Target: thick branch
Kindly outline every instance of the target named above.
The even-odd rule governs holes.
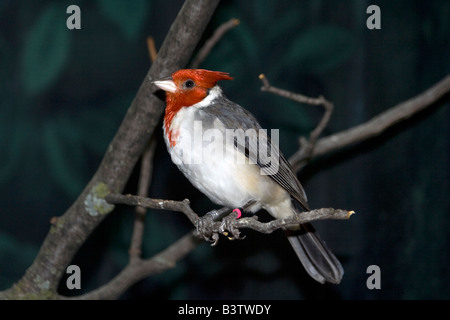
[[[110,191],[121,192],[125,185],[136,163],[160,118],[164,107],[163,103],[154,93],[156,89],[151,84],[150,80],[169,75],[174,71],[186,65],[217,5],[220,0],[186,0],[159,51],[157,59],[152,65],[144,80],[123,121],[108,149],[97,171],[79,197],[63,216],[58,218],[45,239],[35,260],[22,279],[10,289],[0,294],[0,296],[20,298],[33,297],[58,298],[56,290],[63,273],[77,251],[96,227],[112,209],[101,199]]]

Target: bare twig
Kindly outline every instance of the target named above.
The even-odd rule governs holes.
[[[212,49],[227,32],[236,26],[240,23],[238,19],[233,18],[219,26],[214,32],[212,36],[205,42],[204,46],[200,49],[198,53],[191,63],[189,67],[194,69],[199,67],[200,65],[208,55]]]
[[[105,199],[108,203],[115,204],[124,204],[132,206],[138,206],[143,207],[149,209],[156,209],[169,210],[179,212],[183,212],[195,226],[197,222],[198,217],[195,213],[190,207],[188,198],[182,201],[167,200],[159,199],[154,199],[132,195],[110,194],[105,197]]]
[[[281,228],[292,226],[317,220],[331,219],[340,220],[347,220],[356,212],[339,209],[329,208],[321,208],[300,213],[302,214],[293,215],[288,218],[282,219],[276,219],[269,222],[265,223],[260,222],[253,218],[243,218],[235,221],[234,227],[239,228],[249,228],[262,233],[270,233]]]
[[[112,280],[97,289],[87,293],[70,299],[82,300],[105,299],[116,299],[134,283],[151,275],[160,273],[176,266],[176,263],[182,259],[204,241],[201,241],[192,231],[175,242],[167,248],[151,258],[145,260],[137,259],[132,261]]]
[[[344,148],[348,146],[363,142],[379,135],[396,124],[406,120],[423,110],[429,107],[450,93],[450,75],[448,75],[428,89],[418,95],[391,108],[374,117],[369,121],[348,129],[319,139],[315,145],[311,157],[316,158]],[[305,161],[305,153],[300,149],[289,158],[290,163],[298,170],[299,164]]]
[[[160,273],[176,266],[177,262],[181,260],[201,243],[204,242],[193,232],[189,232],[170,246],[156,255],[149,259],[143,260],[135,260],[131,262],[113,279],[103,286],[86,294],[71,299],[114,299],[120,296],[125,290],[138,281],[151,275]],[[230,220],[233,224],[228,228],[247,228],[266,233],[270,233],[284,226],[321,219],[348,219],[353,212],[325,208],[312,211],[286,219],[279,219],[264,223],[260,222],[253,218],[243,218],[236,220]],[[186,205],[185,201],[177,202],[167,202],[163,201],[162,207],[167,208],[173,206],[171,210],[176,208],[184,210]],[[216,232],[220,232],[221,223],[214,221],[214,228]],[[153,208],[155,204],[160,202],[160,200],[146,202]],[[127,196],[128,200],[132,201],[133,197]],[[143,204],[142,200],[137,202]]]
[[[322,118],[319,122],[315,129],[311,131],[308,141],[303,138],[300,139],[300,149],[305,162],[311,157],[314,147],[318,138],[321,134],[328,124],[332,114],[334,107],[332,103],[327,100],[322,96],[315,98],[308,97],[301,94],[295,93],[282,89],[272,86],[269,82],[267,78],[264,74],[260,74],[259,77],[263,84],[261,88],[262,91],[270,92],[277,95],[281,96],[299,103],[303,103],[311,105],[320,106],[324,106],[325,112]]]
[[[316,128],[311,132],[309,141],[300,138],[300,149],[288,159],[295,171],[300,170],[311,159],[343,148],[350,145],[358,143],[379,135],[389,128],[402,121],[406,120],[439,100],[450,92],[450,75],[447,76],[433,86],[417,96],[399,104],[374,117],[370,120],[362,124],[329,136],[318,139],[318,138],[328,123],[333,109],[333,104],[322,97],[316,98],[312,98],[308,97],[281,89],[272,87],[265,76],[261,73],[260,78],[263,83],[261,90],[270,92],[300,103],[305,103],[313,105],[323,105],[326,112]]]
[[[156,146],[156,139],[154,134],[153,134],[143,153],[141,161],[140,173],[138,185],[138,195],[143,197],[147,197],[148,190],[151,183],[153,167],[153,159],[154,153]],[[129,252],[131,260],[141,255],[141,249],[144,229],[146,210],[145,208],[140,206],[136,206],[135,211],[135,219],[133,227],[132,237]]]
[[[147,38],[147,47],[149,55],[150,61],[153,62],[155,61],[157,56],[157,52],[154,40],[154,38],[150,36],[148,37]]]
[[[209,220],[208,231],[214,233],[223,233],[227,230],[245,228],[249,228],[262,233],[270,233],[281,228],[302,223],[310,222],[314,220],[333,219],[347,219],[355,212],[338,209],[328,208],[322,208],[309,211],[283,219],[277,219],[266,223],[258,222],[256,216],[248,218],[234,219],[229,219],[225,227],[222,221],[217,221]],[[147,198],[133,195],[108,194],[105,199],[112,204],[122,204],[145,207],[146,208],[168,210],[184,213],[195,227],[198,223],[201,218],[192,210],[189,204],[189,200],[178,201]],[[205,236],[200,233],[198,236]],[[204,217],[208,217],[207,213]]]

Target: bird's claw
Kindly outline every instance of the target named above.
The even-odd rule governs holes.
[[[218,235],[216,235],[217,233],[213,231],[214,219],[215,214],[216,213],[212,212],[206,214],[198,219],[196,225],[196,229],[199,235],[201,236],[207,241],[213,242],[213,244],[211,245],[216,245],[218,240]],[[215,211],[217,210],[212,210]]]
[[[196,224],[196,229],[199,235],[203,237],[207,241],[211,242],[211,246],[217,245],[219,238],[219,233],[220,233],[227,237],[230,240],[243,239],[246,237],[241,237],[239,229],[234,227],[234,221],[238,219],[242,216],[241,210],[239,208],[235,208],[227,217],[223,218],[218,229],[219,232],[214,231],[214,223],[218,214],[217,210],[212,211],[199,218]]]
[[[242,216],[241,210],[237,208],[238,209],[234,209],[232,213],[226,217],[222,219],[222,221],[219,227],[219,232],[226,236],[230,240],[240,240],[246,238],[240,236],[240,232],[238,228],[235,227],[234,222]]]

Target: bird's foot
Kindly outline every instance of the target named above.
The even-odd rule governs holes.
[[[203,237],[206,241],[211,241],[213,246],[217,244],[219,237],[217,232],[214,232],[214,223],[218,214],[218,210],[211,210],[213,211],[209,212],[203,216],[198,219],[196,225],[196,229],[199,235]]]
[[[196,229],[199,235],[207,241],[211,242],[213,247],[218,243],[219,239],[219,234],[226,236],[229,240],[242,239],[245,237],[241,237],[239,229],[234,227],[234,221],[242,217],[242,213],[243,209],[237,208],[231,211],[231,213],[226,216],[220,221],[220,225],[217,233],[217,224],[220,219],[226,212],[223,210],[213,210],[209,212],[202,217],[199,218],[196,224]]]
[[[235,227],[235,223],[234,222],[242,216],[241,209],[237,208],[233,210],[231,214],[222,219],[222,221],[219,228],[219,232],[226,236],[229,240],[240,240],[246,238],[240,236],[240,232],[238,228]]]

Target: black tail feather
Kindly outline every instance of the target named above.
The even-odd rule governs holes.
[[[320,237],[311,224],[307,223],[300,225],[300,229],[296,230],[285,230],[286,235],[291,244],[304,267],[310,276],[320,283],[330,282],[336,284],[340,283],[344,272],[343,268],[338,260]]]

